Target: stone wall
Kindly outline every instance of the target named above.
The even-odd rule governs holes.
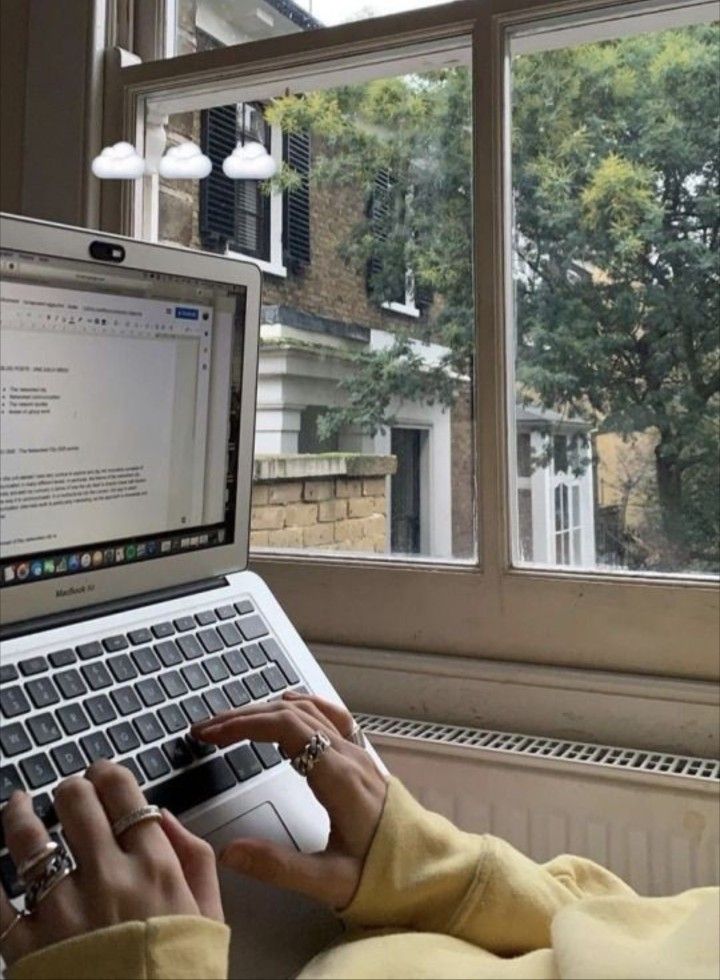
[[[389,530],[387,510],[387,478],[395,472],[396,457],[333,453],[257,457],[255,463],[251,515],[250,548],[314,549],[342,551],[384,553],[389,552]]]

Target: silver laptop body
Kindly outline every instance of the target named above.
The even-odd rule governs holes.
[[[302,780],[274,746],[246,744],[204,755],[184,738],[190,721],[225,708],[282,696],[282,691],[303,688],[340,703],[339,697],[262,579],[247,569],[261,286],[261,272],[250,263],[4,215],[0,219],[1,316],[0,351],[0,564],[2,801],[19,784],[33,793],[39,813],[52,825],[51,793],[59,781],[104,754],[131,767],[149,798],[179,813],[186,825],[219,848],[235,836],[264,836],[308,851],[321,850],[327,841],[328,819]],[[290,976],[337,928],[327,913],[300,898],[224,875],[225,905],[235,936],[231,976]],[[7,853],[0,850],[4,883],[11,874]]]

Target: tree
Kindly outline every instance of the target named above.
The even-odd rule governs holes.
[[[662,544],[646,562],[656,568],[717,570],[720,559],[719,466],[720,428],[719,245],[720,235],[720,153],[718,147],[720,28],[713,24],[515,57],[512,70],[514,235],[519,393],[543,406],[588,419],[597,429],[626,435],[649,430],[656,434],[654,486],[647,514],[657,513]],[[310,128],[319,136],[320,154],[313,179],[363,186],[368,209],[344,247],[343,258],[361,271],[370,268],[369,285],[378,303],[388,297],[408,268],[437,297],[431,314],[411,335],[447,346],[445,362],[429,372],[401,332],[390,351],[360,356],[354,377],[347,382],[348,407],[325,415],[325,431],[354,421],[371,432],[392,422],[388,408],[394,396],[452,404],[460,379],[470,374],[473,333],[470,84],[466,69],[455,69],[279,100],[269,112],[286,128]],[[391,191],[382,208],[372,207],[378,173],[388,174]]]

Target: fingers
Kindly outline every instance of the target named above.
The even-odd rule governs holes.
[[[112,838],[111,825],[117,820],[146,805],[147,802],[133,775],[126,767],[117,765],[105,760],[99,760],[88,768],[85,778],[94,788],[105,815],[104,822]],[[168,855],[172,851],[166,836],[155,821],[145,820],[127,829],[116,842],[120,849],[127,852],[140,853],[153,859]]]
[[[178,858],[185,878],[202,915],[223,922],[224,916],[220,896],[215,857],[212,846],[188,831],[170,812],[164,809],[161,826]]]
[[[14,926],[12,930],[3,941],[0,947],[0,953],[8,965],[28,951],[30,939],[27,922],[19,921]],[[0,887],[0,935],[16,920],[17,913],[4,892]]]
[[[347,855],[325,853],[319,854],[305,854],[266,840],[254,839],[239,839],[230,843],[221,853],[220,862],[223,866],[250,877],[301,893],[336,908],[342,908],[349,904],[358,879],[359,869],[357,860]]]
[[[223,718],[219,716],[206,723],[191,727],[193,736],[220,746],[226,746],[245,739],[278,743],[290,758],[301,752],[317,728],[304,713],[289,706],[285,707],[282,701],[234,711]]]
[[[57,788],[54,795],[54,802],[59,821],[62,825],[64,834],[81,872],[87,868],[95,869],[101,860],[117,858],[121,854],[112,835],[106,814],[99,800],[94,786],[87,780],[77,775],[64,780]]]
[[[353,728],[354,720],[352,715],[344,706],[336,704],[316,695],[290,691],[286,691],[283,695],[283,699],[293,702],[308,702],[314,705],[337,730],[343,738],[348,738]]]
[[[39,851],[49,842],[50,838],[47,830],[41,821],[34,812],[30,796],[23,792],[14,792],[3,811],[2,817],[7,847],[16,867]]]

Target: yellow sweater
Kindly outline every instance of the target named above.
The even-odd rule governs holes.
[[[536,978],[596,978],[626,980],[637,978],[686,978],[715,980],[720,974],[719,891],[713,888],[696,889],[672,898],[642,899],[617,877],[589,860],[564,855],[542,866],[535,863],[498,838],[463,833],[443,818],[425,810],[393,779],[357,893],[342,917],[349,929],[341,941],[314,958],[299,975],[304,980],[340,980],[344,978]],[[12,980],[172,980],[226,978],[229,929],[206,919],[177,916],[123,924],[65,941],[23,958],[8,972]]]

